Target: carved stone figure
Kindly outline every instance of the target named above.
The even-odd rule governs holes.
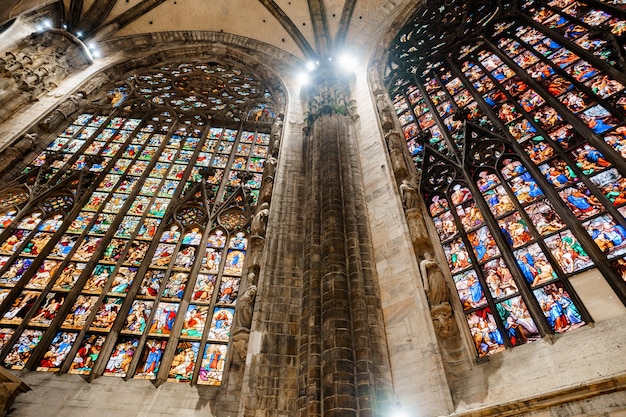
[[[4,78],[0,88],[4,94],[0,95],[0,122],[4,121],[20,108],[30,102],[36,101],[43,94],[53,89],[71,72],[91,63],[90,59],[83,54],[81,49],[67,38],[62,31],[53,29],[41,34],[37,33],[30,36],[17,45],[14,51],[8,51],[4,60],[0,62],[1,74]]]
[[[256,213],[252,220],[251,225],[251,231],[253,235],[260,236],[265,236],[265,231],[267,220],[269,213],[269,206],[267,203],[263,203],[259,208]]]
[[[397,132],[391,129],[385,136],[389,151],[393,171],[397,178],[407,177],[408,173],[408,167],[407,160],[404,149],[406,145],[402,136]]]
[[[428,258],[423,260],[420,263],[420,272],[422,277],[423,285],[430,306],[434,307],[445,302],[449,302],[449,290],[444,276],[438,264],[433,260]]]
[[[55,129],[74,112],[82,107],[86,100],[84,94],[79,92],[79,93],[70,96],[38,125],[46,132],[50,132]]]
[[[247,275],[247,282],[249,286],[256,286],[257,282],[257,278],[255,273],[253,272],[249,272]]]
[[[264,239],[260,238],[252,238],[249,242],[248,252],[246,257],[246,261],[250,270],[258,270],[262,261],[261,259],[262,257],[264,246]],[[248,285],[252,283],[252,281],[248,281]]]
[[[446,302],[436,306],[431,309],[431,316],[436,334],[443,338],[455,337],[458,333],[458,326],[454,320],[451,306]]]
[[[270,145],[269,154],[273,156],[277,156],[280,145],[281,138],[283,126],[283,114],[279,114],[272,125],[271,132],[271,143]]]
[[[421,210],[417,208],[406,211],[407,224],[409,229],[409,233],[416,253],[423,253],[431,248],[432,243],[428,231],[426,224],[424,220],[424,216]]]
[[[265,179],[261,188],[259,196],[259,201],[264,202],[269,202],[271,199],[273,187],[273,178],[270,177]]]
[[[394,128],[394,124],[392,115],[391,111],[389,107],[386,103],[381,95],[376,101],[382,128],[386,131],[390,130]]]
[[[265,176],[268,177],[274,177],[277,160],[275,157],[271,156],[265,160]]]
[[[232,341],[233,347],[238,357],[242,361],[244,361],[246,354],[252,320],[254,303],[257,291],[257,287],[254,285],[250,285],[237,301],[237,313],[234,319],[233,326],[233,337]]]
[[[254,285],[250,285],[238,299],[237,302],[237,313],[232,326],[237,329],[246,329],[249,331],[252,323],[252,319],[254,303],[257,291],[257,287]]]
[[[96,75],[91,78],[87,82],[83,87],[83,91],[85,92],[85,96],[89,95],[93,92],[99,89],[101,86],[110,81],[110,77],[109,74],[103,72]]]
[[[418,198],[416,190],[413,186],[409,181],[405,179],[399,187],[401,197],[403,205],[407,210],[409,210],[417,208],[418,202]]]
[[[27,153],[34,149],[37,136],[36,133],[27,133],[23,138],[13,145],[5,149],[0,155],[0,173],[22,160]]]

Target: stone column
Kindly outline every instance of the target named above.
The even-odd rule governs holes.
[[[315,86],[307,92],[309,111],[306,133],[306,178],[310,185],[306,208],[306,235],[304,255],[303,315],[301,320],[299,410],[300,416],[348,417],[382,414],[391,392],[391,382],[380,300],[373,263],[361,171],[356,150],[356,115],[350,102],[348,81],[341,78],[329,68],[319,68]]]

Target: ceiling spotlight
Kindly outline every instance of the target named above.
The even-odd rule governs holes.
[[[308,72],[311,72],[316,69],[318,64],[317,62],[309,61],[306,64],[306,68]]]
[[[82,38],[83,34],[83,32],[82,31],[78,31],[77,30],[76,35],[78,38]]]
[[[308,84],[310,82],[310,78],[309,74],[305,72],[302,72],[297,75],[297,80],[300,85],[300,86],[304,86]]]
[[[344,53],[338,57],[338,63],[341,68],[345,70],[354,70],[357,64],[357,60],[351,55]]]
[[[100,58],[101,56],[101,52],[98,47],[98,45],[94,42],[92,41],[88,43],[87,46],[90,51],[93,58]]]
[[[392,417],[409,417],[408,413],[405,411],[400,407],[396,407],[395,410],[392,411],[391,416]]]
[[[52,28],[52,21],[50,19],[46,19],[42,21],[42,25],[46,28]]]

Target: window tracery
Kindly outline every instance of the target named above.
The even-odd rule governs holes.
[[[411,155],[421,178],[420,186],[441,241],[478,355],[486,356],[504,348],[530,342],[544,335],[572,330],[591,320],[570,284],[569,277],[591,268],[598,268],[622,300],[626,303],[626,219],[624,144],[626,139],[625,120],[624,33],[626,21],[625,7],[610,2],[566,0],[539,1],[518,1],[433,3],[419,8],[410,22],[399,32],[391,48],[387,69],[387,84]]]
[[[229,353],[229,339],[248,247],[249,220],[260,195],[265,160],[269,157],[270,129],[276,115],[275,96],[258,78],[235,65],[212,63],[177,63],[135,71],[108,91],[104,100],[91,101],[4,191],[0,191],[0,298],[0,346],[3,365],[12,369],[70,372],[95,377],[99,375],[220,385]]]

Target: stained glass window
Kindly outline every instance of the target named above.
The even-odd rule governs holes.
[[[626,26],[626,8],[613,2],[565,0],[476,2],[435,2],[421,7],[397,36],[390,51],[385,79],[420,180],[420,187],[441,242],[478,356],[486,356],[506,348],[536,340],[545,334],[567,332],[591,321],[569,280],[572,276],[595,267],[626,303],[626,194],[624,148],[626,141],[626,91],[624,33]]]
[[[114,376],[220,385],[229,353],[228,344],[248,247],[248,225],[251,212],[258,201],[265,159],[270,155],[270,129],[276,113],[275,95],[260,80],[239,67],[214,63],[181,63],[135,71],[76,115],[0,196],[0,298],[0,340],[2,364],[9,368]]]

